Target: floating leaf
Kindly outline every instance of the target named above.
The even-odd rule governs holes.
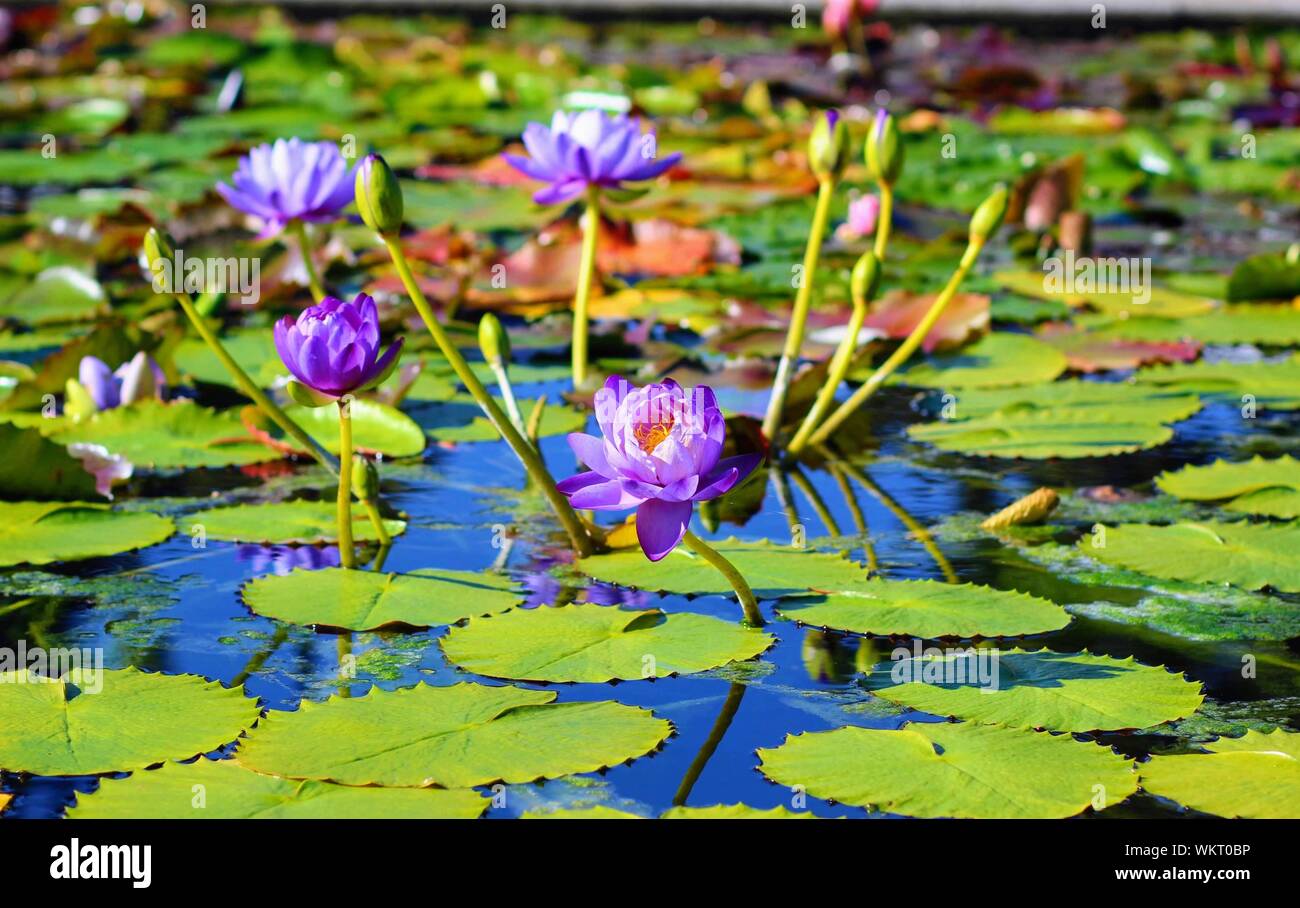
[[[55,266],[39,273],[27,285],[0,302],[0,319],[10,318],[33,325],[38,325],[90,319],[107,309],[107,299],[102,287],[95,279],[79,269],[69,266]]]
[[[1103,289],[1091,290],[1076,289],[1071,290],[1061,289],[1052,280],[1053,274],[1045,271],[1000,272],[992,276],[994,280],[1014,292],[1031,297],[1064,302],[1072,306],[1087,305],[1116,317],[1148,317],[1181,318],[1209,312],[1215,305],[1214,300],[1143,282],[1140,287],[1137,275],[1131,275],[1128,282],[1139,289],[1127,291]],[[1081,279],[1073,282],[1074,288],[1081,288],[1086,285]],[[1096,261],[1109,261],[1079,258],[1077,262]],[[1061,281],[1061,288],[1068,287],[1069,282]],[[1063,271],[1063,277],[1068,279],[1069,273]],[[1149,292],[1149,300],[1141,301]]]
[[[1227,298],[1232,301],[1264,299],[1290,299],[1300,295],[1300,261],[1290,261],[1284,254],[1266,253],[1251,256],[1238,263],[1232,272],[1227,289]]]
[[[1172,343],[1188,341],[1204,344],[1258,344],[1268,346],[1285,346],[1300,343],[1300,310],[1288,305],[1249,304],[1245,305],[1229,305],[1204,314],[1185,319],[1135,318],[1113,320],[1106,316],[1088,316],[1077,319],[1076,324],[1089,327],[1088,336],[1098,340],[1123,340],[1153,343]]]
[[[831,731],[789,735],[780,747],[758,749],[762,772],[781,786],[802,786],[809,794],[842,803],[916,817],[997,818],[1066,818],[1090,807],[1101,785],[1108,803],[1114,803],[1135,792],[1137,779],[1130,762],[1097,744],[1075,741],[1073,737],[968,723],[910,723],[895,731],[848,726]]]
[[[84,442],[102,445],[112,453],[121,455],[137,467],[165,469],[233,466],[277,460],[280,454],[255,440],[249,433],[234,410],[216,411],[186,400],[164,403],[154,400],[144,400],[130,405],[96,413],[81,422],[66,424],[51,436],[61,444]]]
[[[1038,337],[1066,355],[1068,367],[1073,370],[1088,373],[1116,370],[1127,370],[1152,363],[1191,362],[1201,354],[1200,343],[1179,340],[1175,341],[1134,340],[1111,337],[1070,327],[1050,326],[1039,331]]]
[[[947,451],[980,456],[1034,459],[1100,457],[1126,453],[1157,446],[1168,441],[1174,432],[1166,426],[1150,422],[1126,422],[1110,417],[1096,408],[1001,413],[988,417],[947,422],[943,421],[911,426],[908,430],[909,437]]]
[[[148,512],[115,512],[106,505],[91,503],[0,502],[0,566],[23,564],[41,564],[112,555],[156,544],[170,537],[175,529],[171,520]]]
[[[337,508],[334,502],[295,500],[295,501],[237,505],[203,510],[187,515],[188,523],[202,525],[207,536],[211,540],[269,544],[321,544],[337,542]],[[360,541],[377,540],[376,530],[363,509],[355,508],[352,516],[353,538]],[[407,523],[403,520],[385,519],[384,524],[389,534],[395,536],[404,532]]]
[[[1224,737],[1202,745],[1211,753],[1152,757],[1150,761],[1139,766],[1142,788],[1152,794],[1167,798],[1192,809],[1221,816],[1257,819],[1294,819],[1300,816],[1300,733],[1278,729],[1268,734],[1252,730],[1237,738]]]
[[[1065,654],[1042,650],[966,649],[879,664],[868,680],[874,694],[895,703],[933,714],[1012,727],[1075,732],[1143,728],[1191,715],[1203,700],[1199,685],[1165,669],[1139,664],[1133,659],[1119,660],[1086,652]]]
[[[424,431],[409,416],[394,407],[364,398],[356,398],[351,405],[353,443],[356,449],[380,453],[388,457],[400,458],[419,455],[425,447]],[[337,407],[330,406],[314,408],[295,405],[286,408],[286,413],[326,449],[337,455],[339,448],[339,416]]]
[[[58,680],[23,671],[0,672],[0,768],[42,775],[82,775],[138,769],[167,759],[185,759],[232,741],[259,717],[256,702],[243,696],[242,688],[228,688],[196,676],[145,673],[133,667],[117,670],[81,668],[72,670]]]
[[[334,568],[318,570],[297,569],[286,575],[269,575],[253,580],[243,588],[243,600],[257,614],[296,624],[317,625],[355,630],[368,630],[393,625],[427,627],[451,623],[467,617],[503,611],[518,603],[522,598],[508,578],[488,573],[425,568],[408,574],[382,573]]]
[[[1201,404],[1196,395],[1124,382],[1085,381],[1072,379],[1004,388],[968,388],[953,395],[956,419],[972,419],[999,414],[1050,412],[1066,409],[1076,412],[1090,411],[1089,416],[1103,415],[1118,421],[1132,423],[1172,423],[1186,418],[1199,411]]]
[[[294,781],[253,772],[229,760],[214,761],[202,758],[192,763],[166,763],[158,769],[136,771],[124,780],[104,780],[94,794],[78,794],[77,803],[66,812],[71,819],[472,819],[480,816],[492,800],[472,790],[353,787],[315,781]]]
[[[1288,592],[1300,592],[1300,524],[1277,525],[1205,521],[1195,523],[1185,522],[1167,526],[1124,524],[1084,538],[1079,545],[1083,553],[1100,561],[1163,578],[1235,585],[1252,591],[1268,587]]]
[[[459,403],[464,407],[463,413],[474,413],[469,422],[452,425],[437,425],[428,427],[428,436],[435,441],[442,443],[463,443],[499,440],[500,434],[488,419],[482,415],[476,403],[466,403],[467,398],[457,398],[447,404],[439,405],[444,414],[451,405]],[[538,434],[543,437],[581,431],[588,421],[588,414],[575,408],[549,402],[543,413]],[[521,412],[528,415],[531,411],[536,401],[524,399],[518,402]]]
[[[675,806],[661,815],[661,819],[733,820],[772,819],[816,819],[813,814],[806,812],[796,812],[780,806],[768,809],[761,809],[742,804],[732,804],[701,807]]]
[[[904,635],[924,638],[1017,636],[1057,630],[1070,622],[1069,614],[1048,600],[1013,591],[998,590],[974,584],[950,584],[932,580],[898,581],[875,578],[818,598],[786,600],[777,609],[786,618],[821,628],[879,635]]]
[[[956,352],[934,356],[900,372],[891,381],[905,385],[951,389],[998,387],[1050,381],[1062,373],[1067,366],[1065,356],[1055,348],[1027,335],[995,332]]]
[[[64,447],[48,440],[38,430],[0,423],[0,449],[5,453],[0,462],[0,494],[16,497],[82,499],[97,495],[94,477],[82,467],[82,462],[70,455]]]
[[[1231,398],[1237,403],[1247,403],[1247,398],[1263,407],[1285,410],[1300,408],[1300,354],[1279,362],[1242,363],[1200,361],[1196,363],[1152,367],[1139,370],[1134,377],[1138,383],[1156,385],[1180,391],[1222,395]]]
[[[543,810],[531,811],[521,814],[521,819],[569,820],[603,820],[646,819],[642,816],[602,805],[596,805],[591,807],[569,808],[562,808],[554,810]]]
[[[1284,518],[1300,518],[1300,460],[1285,455],[1269,461],[1257,456],[1248,462],[1236,463],[1220,460],[1206,466],[1189,466],[1175,472],[1165,472],[1156,478],[1156,484],[1163,491],[1183,499],[1198,501],[1225,501],[1224,510]]]
[[[772,635],[713,617],[687,613],[666,614],[657,609],[634,611],[592,604],[527,610],[517,609],[492,618],[472,619],[467,625],[453,629],[440,643],[448,659],[465,670],[490,677],[547,682],[601,682],[659,677],[705,671],[731,662],[755,658],[776,642]]]
[[[712,544],[747,580],[757,597],[770,598],[850,586],[866,578],[866,568],[850,560],[843,554],[834,555],[775,544],[769,541],[742,542],[732,538]],[[648,590],[688,594],[732,594],[732,587],[712,566],[679,545],[667,558],[657,563],[650,562],[639,549],[612,552],[581,559],[577,562],[578,569],[598,580]]]
[[[250,329],[229,332],[221,337],[222,345],[242,369],[261,387],[268,387],[287,372],[276,351],[272,331],[264,329]],[[175,365],[185,376],[207,383],[235,387],[235,380],[205,342],[198,338],[187,337],[178,344],[173,355]]]
[[[371,690],[361,698],[332,697],[323,704],[305,700],[297,712],[271,711],[239,750],[236,760],[248,768],[291,778],[309,778],[356,785],[465,788],[497,782],[519,783],[601,769],[643,755],[657,747],[673,730],[670,724],[645,710],[608,701],[554,704],[555,692],[462,683],[444,688],[422,684],[394,691]]]

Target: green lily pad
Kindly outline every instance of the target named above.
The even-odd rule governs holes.
[[[305,701],[297,712],[270,711],[238,751],[237,760],[250,769],[291,778],[329,780],[351,785],[466,788],[498,781],[517,783],[593,771],[627,761],[652,751],[672,732],[672,726],[649,711],[608,701],[555,704],[555,692],[462,683],[447,687],[416,686],[393,691],[373,689],[361,698],[332,697],[324,703]]]
[[[1065,371],[1067,364],[1065,355],[1052,346],[1027,335],[998,332],[987,335],[973,344],[951,353],[937,355],[899,372],[891,381],[895,383],[913,386],[955,389],[1000,387],[1051,381]]]
[[[864,634],[913,636],[922,638],[1019,636],[1057,630],[1069,623],[1069,614],[1061,607],[1045,599],[1013,591],[998,590],[975,584],[950,584],[932,580],[900,581],[874,578],[812,600],[784,600],[776,610],[785,617],[816,627]]]
[[[1067,409],[1039,411],[1014,411],[981,418],[914,425],[908,428],[909,437],[947,451],[979,456],[1030,459],[1075,458],[1111,456],[1154,447],[1169,441],[1173,434],[1172,429],[1157,422],[1125,422],[1112,417],[1099,408]]]
[[[107,556],[146,547],[163,541],[175,532],[171,519],[147,512],[118,512],[103,504],[79,502],[61,503],[39,502],[0,502],[0,566],[39,564]]]
[[[1016,414],[1068,410],[1075,413],[1090,412],[1091,417],[1102,414],[1117,421],[1133,423],[1171,423],[1190,417],[1201,408],[1201,401],[1193,394],[1166,391],[1152,386],[1141,386],[1126,382],[1105,382],[1071,379],[1059,381],[1003,388],[968,388],[953,394],[956,420],[978,419],[1001,414]]]
[[[1130,762],[1105,747],[1060,735],[968,723],[912,723],[894,731],[847,726],[831,731],[788,736],[780,747],[758,749],[762,773],[780,785],[801,787],[817,797],[876,810],[917,817],[996,818],[1060,818],[1072,816],[1095,804],[1105,806],[1123,800],[1136,790],[1137,777]]]
[[[521,815],[520,819],[598,820],[646,819],[640,815],[601,805],[596,805],[590,807],[562,808],[554,810],[539,810],[526,812]]]
[[[1061,654],[1047,650],[964,650],[906,658],[878,665],[866,681],[875,695],[895,703],[933,714],[1012,727],[1075,732],[1143,728],[1191,715],[1203,700],[1199,685],[1162,668],[1086,653]]]
[[[723,820],[780,819],[816,819],[813,814],[806,812],[796,812],[780,806],[768,809],[761,809],[742,804],[731,804],[700,807],[675,806],[661,815],[661,819],[702,819],[706,820],[717,819]]]
[[[1300,460],[1286,455],[1269,461],[1257,456],[1248,462],[1234,463],[1220,460],[1206,466],[1189,466],[1175,472],[1165,472],[1156,478],[1156,485],[1163,491],[1183,499],[1198,501],[1225,501],[1224,510],[1235,512],[1285,518],[1300,518]]]
[[[1151,295],[1147,302],[1140,302],[1134,292],[1102,289],[1091,291],[1063,292],[1052,287],[1046,279],[1049,274],[1045,271],[1026,271],[1022,272],[998,272],[993,279],[1014,292],[1041,299],[1059,301],[1074,305],[1085,304],[1116,317],[1140,317],[1183,318],[1209,312],[1215,305],[1214,300],[1164,287],[1148,285],[1142,289]]]
[[[1108,315],[1078,318],[1075,323],[1090,328],[1089,335],[1101,340],[1121,340],[1151,342],[1195,341],[1205,344],[1256,344],[1268,346],[1287,346],[1300,344],[1300,311],[1288,305],[1247,304],[1226,306],[1204,314],[1185,319],[1137,318],[1111,320]]]
[[[351,787],[316,781],[293,781],[253,772],[229,760],[214,761],[202,758],[192,763],[166,763],[158,769],[137,771],[124,780],[104,780],[94,794],[78,794],[77,803],[66,812],[71,819],[474,819],[481,815],[492,800],[472,790]]]
[[[100,444],[113,453],[124,457],[137,467],[163,469],[236,466],[278,460],[283,455],[252,438],[235,410],[217,411],[186,400],[164,403],[154,400],[143,400],[130,405],[96,413],[81,422],[67,423],[51,435],[52,439],[64,445],[76,442]]]
[[[425,448],[425,438],[420,426],[399,409],[371,400],[357,397],[351,405],[353,444],[356,449],[373,452],[396,458],[418,456]],[[313,438],[329,451],[337,455],[339,451],[339,409],[333,405],[316,408],[294,405],[286,408],[286,413]]]
[[[1235,585],[1252,591],[1268,587],[1287,592],[1300,592],[1300,524],[1277,525],[1205,521],[1194,523],[1185,522],[1166,526],[1124,524],[1085,536],[1079,543],[1081,552],[1097,560],[1162,578]]]
[[[249,329],[229,332],[221,337],[223,347],[259,387],[268,387],[287,372],[276,351],[272,331],[264,329]],[[185,375],[194,380],[231,387],[235,387],[234,379],[205,342],[198,338],[187,337],[178,344],[173,355],[174,364]]]
[[[1167,798],[1192,809],[1221,816],[1257,819],[1294,819],[1300,816],[1300,733],[1278,729],[1268,734],[1252,730],[1237,738],[1223,738],[1201,745],[1211,753],[1158,756],[1139,766],[1142,788],[1152,794]]]
[[[47,269],[34,277],[27,285],[0,302],[0,319],[12,319],[34,325],[40,325],[89,319],[107,310],[107,298],[101,285],[92,277],[77,268],[62,265]]]
[[[591,604],[527,610],[517,609],[495,617],[472,619],[465,626],[455,628],[440,641],[447,659],[465,670],[491,677],[532,681],[601,683],[613,680],[631,680],[705,671],[731,662],[754,658],[770,648],[776,639],[770,634],[712,617],[687,613],[666,614],[657,609],[635,611]]]
[[[4,457],[0,461],[0,493],[7,496],[73,499],[83,499],[97,495],[94,477],[64,447],[45,438],[36,428],[20,428],[11,424],[0,423],[0,450],[4,450]]]
[[[441,425],[428,427],[428,435],[432,440],[442,443],[466,443],[498,440],[500,436],[496,429],[488,419],[479,413],[478,405],[470,400],[458,397],[448,403],[460,403],[468,414],[472,410],[475,414],[469,422],[456,425]],[[586,425],[590,414],[575,408],[550,402],[544,409],[538,435],[544,437],[581,431]],[[536,401],[530,400],[519,400],[518,405],[526,419]]]
[[[25,671],[0,672],[0,768],[42,775],[84,775],[137,769],[169,759],[183,759],[215,749],[235,739],[260,715],[255,701],[244,696],[241,688],[229,688],[197,676],[146,673],[132,667],[119,670],[98,670],[81,667],[55,680]]]
[[[210,540],[268,544],[322,544],[336,542],[338,537],[337,511],[335,502],[295,500],[295,501],[239,505],[202,510],[186,516],[187,525],[201,524]],[[353,539],[370,542],[378,538],[374,527],[363,509],[354,507],[352,517]],[[390,535],[395,536],[404,532],[407,523],[403,520],[385,519],[384,525]]]
[[[851,586],[866,578],[866,567],[850,560],[843,554],[830,554],[776,544],[769,541],[741,542],[733,537],[710,544],[735,566],[759,598],[775,598],[806,593],[810,590],[831,590]],[[648,590],[685,594],[733,594],[732,586],[713,567],[683,546],[679,546],[659,563],[650,562],[639,549],[616,551],[580,559],[577,563],[578,570],[601,581]]]
[[[428,627],[451,623],[467,617],[505,611],[522,599],[509,578],[484,572],[426,569],[406,574],[327,568],[319,570],[296,569],[287,575],[269,575],[255,579],[242,588],[243,601],[257,614],[296,624],[325,626],[355,630],[369,630],[393,625]]]
[[[1138,370],[1134,377],[1138,383],[1157,385],[1174,390],[1227,397],[1240,404],[1253,402],[1261,408],[1288,410],[1300,408],[1300,354],[1279,362],[1240,363],[1222,362],[1200,362],[1151,367]]]

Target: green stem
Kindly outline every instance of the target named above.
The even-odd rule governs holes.
[[[402,282],[427,328],[460,381],[468,389],[487,417],[521,462],[536,486],[542,490],[569,537],[574,550],[583,558],[592,554],[593,547],[591,538],[541,460],[537,450],[517,431],[496,401],[487,391],[442,327],[417,283],[396,237],[382,236]]]
[[[228,352],[195,307],[194,303],[188,294],[183,292],[174,294],[196,331],[233,378],[241,391],[255,403],[263,413],[283,431],[294,439],[332,474],[338,474],[339,468],[333,457],[313,438],[259,388]]]
[[[360,499],[362,504],[376,532],[378,542],[381,547],[390,546],[392,541],[376,502],[371,499]]]
[[[708,736],[689,767],[672,800],[674,806],[685,805],[695,784],[729,728],[740,706],[746,689],[745,685],[738,682],[731,682],[723,706]]]
[[[340,463],[337,502],[338,543],[342,568],[351,569],[355,568],[355,553],[352,528],[351,511],[352,435],[350,408],[350,401],[341,399],[338,403],[340,426]]]
[[[752,627],[760,627],[765,624],[753,593],[745,579],[729,561],[687,528],[683,540],[688,547],[707,561],[727,578],[737,595],[745,615],[745,623]]]
[[[808,443],[815,446],[823,444],[849,417],[879,389],[883,384],[913,353],[933,328],[977,258],[983,246],[983,239],[972,238],[957,268],[922,320],[894,352],[808,439]]]
[[[770,440],[774,440],[781,421],[790,382],[800,354],[816,271],[834,189],[834,181],[827,179],[820,182],[816,205],[803,260],[801,279],[797,292],[785,343],[762,428],[764,435]]]
[[[588,358],[588,302],[595,269],[596,255],[600,229],[600,217],[598,189],[594,186],[588,189],[583,232],[583,237],[577,287],[574,298],[572,340],[572,374],[575,389],[583,387],[587,381]]]
[[[304,222],[295,219],[290,225],[291,230],[296,238],[307,275],[312,295],[317,303],[321,302],[325,297],[323,286],[312,256]]]
[[[892,228],[893,190],[892,184],[881,182],[879,186],[880,192],[880,205],[877,220],[876,231],[873,251],[877,259],[883,263]]]
[[[527,436],[527,429],[512,388],[504,362],[496,359],[489,364],[496,379],[508,415],[516,430],[522,435]]]

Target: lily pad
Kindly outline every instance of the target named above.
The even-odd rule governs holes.
[[[1142,788],[1152,794],[1167,798],[1192,809],[1221,816],[1257,819],[1293,819],[1300,816],[1300,734],[1278,729],[1268,734],[1252,730],[1237,738],[1223,738],[1201,745],[1211,753],[1154,757],[1139,766]]]
[[[158,769],[137,771],[124,780],[104,780],[95,793],[78,795],[77,803],[66,812],[71,819],[472,819],[481,815],[492,800],[472,790],[351,787],[316,781],[293,781],[250,771],[229,760],[214,761],[202,758],[192,763],[166,763]]]
[[[520,783],[601,769],[641,756],[656,748],[672,731],[672,726],[647,710],[606,701],[555,704],[555,692],[462,683],[444,688],[422,684],[394,691],[371,690],[361,698],[332,697],[324,703],[305,701],[296,712],[271,711],[239,750],[237,760],[247,768],[290,778],[328,780],[350,785],[465,788],[497,782]]]
[[[1031,459],[1100,457],[1128,453],[1157,446],[1171,440],[1173,429],[1156,422],[1129,422],[1110,416],[1099,408],[1067,409],[1040,411],[1015,411],[974,419],[928,423],[909,427],[908,435],[915,440],[933,445],[942,450],[977,456]]]
[[[547,682],[605,682],[613,680],[631,680],[705,671],[732,662],[754,658],[772,646],[776,639],[770,634],[712,617],[687,613],[666,614],[658,609],[634,611],[592,604],[528,610],[517,609],[492,618],[477,618],[453,630],[440,641],[447,659],[464,669],[488,677]]]
[[[1300,408],[1300,354],[1279,362],[1238,363],[1201,361],[1194,363],[1152,367],[1139,370],[1134,377],[1138,383],[1157,385],[1176,390],[1229,397],[1238,403],[1252,402],[1263,408],[1290,410]]]
[[[35,502],[0,502],[0,566],[23,564],[41,564],[112,555],[156,544],[170,537],[176,530],[171,520],[148,512],[120,512],[102,504],[81,502],[59,503]]]
[[[1163,668],[1083,652],[1066,654],[1047,651],[963,649],[942,654],[907,658],[878,665],[867,681],[876,696],[925,712],[1011,727],[1077,732],[1144,728],[1191,715],[1203,700],[1199,685]]]
[[[19,497],[83,499],[97,494],[94,477],[64,447],[45,438],[38,430],[0,423],[0,450],[4,450],[4,457],[0,461],[0,494]]]
[[[523,813],[520,818],[525,819],[565,820],[569,819],[580,820],[603,820],[646,819],[640,815],[601,805],[588,807],[562,808],[554,810],[536,810]]]
[[[1212,299],[1148,284],[1140,288],[1141,292],[1102,289],[1069,291],[1055,289],[1047,279],[1050,275],[1045,271],[1025,271],[1021,272],[999,272],[993,276],[995,281],[1020,294],[1043,299],[1064,302],[1072,306],[1086,305],[1117,317],[1141,317],[1181,318],[1209,312],[1215,304]]]
[[[740,542],[735,537],[712,544],[746,579],[758,598],[774,598],[805,593],[811,590],[832,590],[852,585],[866,578],[866,567],[849,560],[845,554],[828,554],[768,542]],[[732,594],[732,587],[712,566],[681,545],[659,563],[651,563],[639,549],[616,551],[580,559],[576,566],[584,573],[602,581],[648,590],[687,594]]]
[[[1157,477],[1156,484],[1161,490],[1183,499],[1198,501],[1225,501],[1224,510],[1235,512],[1285,518],[1300,518],[1300,460],[1285,455],[1277,459],[1267,460],[1258,456],[1247,462],[1235,463],[1220,460],[1206,466],[1189,466],[1175,472],[1166,472]]]
[[[425,436],[418,424],[403,412],[391,406],[363,398],[356,398],[351,405],[353,444],[356,449],[378,453],[395,458],[417,456],[425,449]],[[338,408],[334,406],[311,408],[295,405],[285,409],[286,413],[301,426],[313,438],[329,451],[337,455],[339,450],[339,419]]]
[[[954,394],[955,420],[977,419],[995,415],[1068,410],[1072,412],[1091,411],[1093,416],[1102,414],[1118,421],[1134,423],[1167,423],[1180,421],[1196,413],[1202,405],[1194,394],[1166,391],[1156,387],[1136,385],[1128,382],[1106,382],[1072,379],[1004,388],[969,388]]]
[[[816,819],[813,814],[806,812],[796,812],[780,806],[768,809],[761,809],[742,804],[732,804],[701,807],[675,806],[661,815],[661,819],[745,820],[758,819]]]
[[[1000,387],[1051,381],[1067,369],[1066,357],[1056,348],[1027,335],[1000,332],[990,334],[973,344],[953,353],[938,355],[902,371],[891,381],[903,385],[952,389]]]
[[[107,309],[107,299],[102,286],[91,276],[76,267],[60,265],[45,270],[34,277],[27,285],[0,302],[0,319],[10,318],[34,325],[40,325],[90,319]]]
[[[1059,735],[968,723],[912,723],[894,731],[854,727],[788,736],[780,747],[758,749],[762,773],[780,785],[803,787],[809,794],[842,803],[916,817],[998,818],[1061,818],[1076,815],[1095,803],[1113,804],[1135,792],[1137,777],[1130,762],[1102,746]]]
[[[428,427],[428,435],[432,440],[442,443],[466,443],[498,440],[500,436],[496,429],[487,418],[479,413],[477,402],[466,403],[460,398],[455,398],[451,403],[461,403],[467,411],[476,413],[469,422],[456,425],[441,425]],[[539,436],[544,437],[581,431],[587,424],[588,416],[586,412],[551,402],[545,407],[539,429]],[[520,400],[518,404],[522,414],[528,415],[536,402],[532,400]]]
[[[186,516],[187,525],[200,523],[210,540],[271,544],[320,544],[336,542],[338,537],[336,503],[297,500],[293,501],[229,506],[195,512]],[[364,541],[377,540],[375,528],[362,508],[353,508],[353,539]],[[384,524],[389,534],[395,536],[404,532],[407,523],[403,520],[385,519]]]
[[[1300,592],[1300,524],[1277,525],[1205,521],[1194,523],[1186,522],[1165,526],[1125,524],[1088,535],[1079,544],[1083,553],[1100,561],[1163,578],[1235,585],[1252,591],[1268,587],[1287,592]]]
[[[218,411],[184,400],[167,403],[147,399],[130,405],[96,413],[81,422],[67,424],[52,435],[52,439],[62,444],[84,442],[102,445],[112,453],[121,455],[137,467],[164,469],[235,466],[281,459],[279,453],[255,440],[249,433],[234,410]]]
[[[42,775],[84,775],[137,769],[169,759],[183,759],[215,749],[236,738],[259,717],[256,702],[244,696],[241,688],[229,688],[197,676],[146,673],[132,667],[119,670],[98,670],[81,667],[53,680],[24,670],[0,673],[0,768]]]
[[[1071,620],[1065,609],[1047,600],[1014,591],[998,590],[975,584],[950,584],[932,580],[902,581],[874,578],[815,599],[785,600],[776,610],[785,617],[816,627],[866,634],[915,636],[923,638],[1016,636],[1058,630]]]
[[[286,575],[268,575],[251,581],[241,592],[246,605],[257,614],[296,624],[317,625],[355,630],[369,630],[393,625],[427,627],[451,623],[467,617],[505,611],[522,600],[510,578],[484,572],[425,569],[406,574],[327,568],[320,570],[297,569]]]
[[[263,328],[229,332],[221,338],[223,346],[241,368],[261,387],[269,386],[288,372],[276,353],[272,332]],[[197,338],[187,337],[178,344],[173,356],[175,364],[182,373],[193,379],[208,383],[235,387],[233,378],[205,342]]]

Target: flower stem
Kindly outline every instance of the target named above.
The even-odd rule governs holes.
[[[325,297],[323,285],[311,254],[311,250],[306,233],[305,225],[303,221],[295,219],[291,222],[290,227],[297,241],[300,253],[308,278],[309,284],[313,297],[317,303],[321,302]]]
[[[234,379],[240,390],[254,402],[265,415],[283,431],[292,437],[332,474],[339,473],[339,467],[331,454],[327,451],[259,388],[222,345],[219,339],[197,310],[188,293],[181,292],[174,295],[199,335]]]
[[[930,332],[955,294],[962,281],[976,260],[984,244],[982,239],[972,238],[957,268],[922,320],[894,352],[808,439],[808,443],[816,446],[822,444],[907,360]]]
[[[352,528],[351,511],[352,490],[351,486],[352,460],[352,431],[350,409],[350,400],[340,399],[338,403],[340,426],[340,463],[337,502],[338,540],[341,566],[347,569],[355,569],[355,553]]]
[[[588,358],[588,302],[595,269],[596,254],[600,229],[600,215],[598,189],[592,186],[587,192],[587,204],[584,217],[583,238],[578,278],[573,307],[572,350],[572,375],[575,389],[583,387],[587,381]]]
[[[372,499],[361,499],[361,503],[365,509],[369,519],[375,530],[380,547],[390,546],[392,541],[376,502]]]
[[[744,611],[745,623],[752,627],[760,627],[765,624],[753,593],[749,585],[733,564],[688,529],[684,535],[683,540],[690,549],[703,558],[725,576],[735,591]]]
[[[592,540],[566,498],[557,488],[554,479],[547,470],[537,450],[515,428],[494,398],[490,395],[446,333],[437,319],[414,277],[397,238],[392,236],[380,236],[389,252],[403,284],[431,335],[461,382],[468,389],[487,417],[521,462],[535,484],[542,490],[569,537],[574,550],[582,557],[589,556],[593,550]]]
[[[893,191],[893,185],[882,181],[878,184],[880,192],[880,201],[873,252],[877,259],[883,262],[890,237],[892,227]]]
[[[834,188],[834,180],[826,179],[820,182],[816,205],[803,260],[802,271],[782,356],[779,363],[762,429],[767,439],[773,440],[779,428],[792,375],[800,354],[813,285]]]
[[[508,415],[512,424],[519,433],[527,437],[527,430],[516,400],[506,367],[502,361],[497,360],[490,363],[490,367],[496,379]]]

